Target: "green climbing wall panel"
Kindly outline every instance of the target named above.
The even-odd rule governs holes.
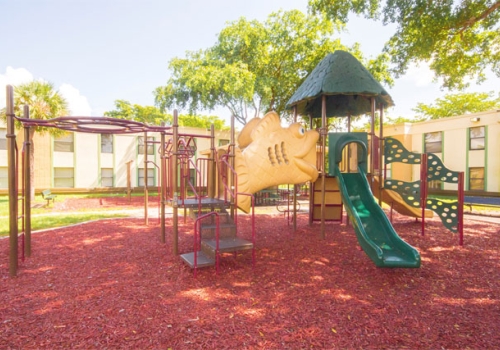
[[[428,152],[428,160],[427,164],[428,172],[428,177],[427,175],[429,181],[435,180],[439,180],[443,182],[452,183],[458,183],[458,178],[459,172],[453,171],[446,168],[440,158],[433,154]]]
[[[421,154],[408,151],[400,141],[396,139],[392,138],[385,138],[384,154],[386,163],[400,162],[408,164],[421,164]]]
[[[386,138],[384,145],[384,154],[386,163],[392,163],[399,162],[407,164],[421,164],[421,154],[408,151],[399,140],[392,138]],[[420,197],[420,180],[413,182],[406,182],[395,179],[387,179],[384,183],[384,187],[398,193],[407,204],[416,208],[421,208]]]
[[[413,182],[406,182],[398,180],[392,179],[387,179],[384,183],[384,188],[389,189],[398,193],[407,204],[413,207],[417,208],[421,208],[420,197],[420,180]]]
[[[441,219],[444,226],[454,233],[458,232],[458,201],[450,202],[445,202],[441,200],[437,199],[428,198],[426,202],[426,208],[431,210],[438,214]]]
[[[432,210],[439,216],[443,223],[451,232],[458,232],[458,201],[445,201],[437,199],[428,198],[426,202],[426,209]],[[407,164],[421,164],[421,154],[408,151],[399,140],[392,138],[386,138],[385,142],[384,153],[386,163],[390,163],[399,162]],[[420,197],[420,193],[421,181],[410,182],[406,182],[395,179],[386,179],[383,186],[398,193],[408,205],[417,208],[421,208]],[[427,159],[427,177],[428,181],[438,180],[443,182],[452,183],[458,183],[459,172],[453,171],[447,168],[438,156],[428,152]]]

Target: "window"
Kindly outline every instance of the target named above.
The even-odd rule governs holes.
[[[138,139],[138,154],[144,154],[144,138],[143,136],[139,136]],[[154,144],[149,144],[148,142],[147,149],[147,154],[150,155],[154,154]],[[149,137],[148,136],[147,141],[154,141],[154,137]]]
[[[472,167],[474,168],[469,168],[469,190],[475,190],[484,191],[485,184],[484,173],[484,167]]]
[[[7,141],[6,137],[7,129],[5,128],[0,128],[0,150],[6,150],[7,148]]]
[[[440,190],[442,187],[442,182],[439,180],[433,180],[428,182],[428,187],[429,189],[433,189]]]
[[[485,148],[485,129],[484,125],[479,127],[474,127],[469,129],[469,149],[472,150],[484,150]]]
[[[8,168],[6,167],[0,167],[0,188],[8,188]]]
[[[442,133],[440,132],[433,132],[431,133],[426,133],[424,134],[425,144],[425,153],[441,153],[442,151]]]
[[[113,153],[113,135],[111,134],[101,134],[101,153]]]
[[[150,168],[148,168],[147,175],[148,176],[147,179],[148,186],[154,185],[154,169]],[[143,187],[144,185],[144,170],[145,169],[141,168],[139,169],[138,170],[138,186]]]
[[[54,151],[59,152],[73,152],[74,150],[74,135],[73,133],[69,133],[62,136],[58,136],[54,138]]]
[[[113,169],[111,168],[101,168],[101,186],[104,187],[113,187]]]
[[[229,144],[230,142],[230,140],[224,139],[220,139],[219,142],[219,146],[224,146]]]
[[[73,188],[74,186],[74,169],[72,168],[54,168],[54,187],[59,188]]]

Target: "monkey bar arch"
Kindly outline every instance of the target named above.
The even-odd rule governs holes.
[[[8,170],[9,208],[9,270],[10,276],[16,276],[18,268],[18,238],[19,234],[18,223],[19,218],[23,220],[25,242],[22,255],[31,256],[31,202],[28,194],[23,204],[23,215],[18,216],[18,199],[19,195],[17,171],[18,167],[15,122],[19,122],[23,127],[25,132],[24,151],[26,155],[23,160],[24,169],[29,169],[30,163],[29,155],[31,146],[29,135],[30,128],[34,127],[55,128],[71,132],[78,132],[100,134],[136,134],[143,133],[147,142],[147,132],[160,133],[161,138],[160,145],[161,163],[160,167],[161,197],[160,219],[161,223],[161,242],[165,244],[165,207],[167,191],[167,178],[171,179],[173,194],[177,193],[177,175],[176,166],[179,153],[183,151],[177,149],[178,142],[173,142],[174,146],[170,155],[171,159],[170,165],[167,169],[166,140],[166,135],[176,140],[183,137],[211,138],[212,154],[214,150],[214,129],[212,125],[210,135],[202,135],[180,134],[178,130],[178,117],[177,110],[173,110],[173,126],[152,126],[141,122],[105,117],[65,116],[46,120],[30,119],[29,114],[29,107],[25,105],[23,117],[19,117],[14,114],[14,97],[12,85],[7,85],[6,90],[7,148]],[[29,177],[29,171],[24,171],[22,175],[23,179],[23,195],[32,191]],[[177,208],[174,206],[174,253],[177,254]],[[146,172],[148,164],[147,152],[145,152],[144,163]],[[147,206],[147,181],[145,183],[145,206]],[[210,158],[215,159],[215,154]],[[147,225],[147,213],[145,219]]]

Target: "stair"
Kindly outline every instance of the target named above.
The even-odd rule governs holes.
[[[235,252],[245,250],[250,250],[254,248],[254,244],[250,241],[237,237],[237,227],[227,210],[225,202],[217,199],[207,199],[202,201],[201,211],[198,210],[198,202],[194,203],[184,201],[184,205],[190,208],[189,216],[196,220],[200,217],[209,213],[217,213],[219,218],[219,254]],[[211,266],[216,264],[217,249],[216,232],[217,223],[214,215],[200,219],[201,250],[197,252],[192,252],[181,254],[181,258],[190,268],[195,268],[195,253],[196,255],[196,268]]]

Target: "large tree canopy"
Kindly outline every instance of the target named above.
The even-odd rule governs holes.
[[[479,83],[485,80],[489,68],[500,77],[500,33],[499,29],[500,11],[500,0],[461,1],[445,0],[440,1],[404,0],[309,0],[309,8],[313,13],[320,14],[346,22],[350,12],[372,19],[381,19],[384,24],[395,23],[398,29],[386,44],[385,51],[390,54],[395,65],[394,72],[398,75],[404,74],[410,63],[421,61],[429,62],[437,77],[442,77],[444,88],[465,88],[473,78]]]
[[[285,12],[281,11],[270,15],[266,21],[260,22],[255,20],[249,21],[243,18],[228,24],[219,34],[215,45],[205,50],[186,53],[186,58],[176,58],[170,61],[169,68],[172,74],[166,85],[156,89],[156,103],[162,111],[172,107],[187,108],[192,113],[200,109],[213,109],[217,107],[226,107],[241,124],[245,124],[247,120],[269,110],[273,110],[286,117],[285,104],[306,76],[328,53],[338,49],[348,50],[363,61],[358,45],[348,48],[342,45],[339,40],[332,38],[332,33],[341,26],[340,22],[328,20],[321,17],[308,16],[297,10]],[[388,71],[388,55],[382,55],[364,63],[378,81],[393,84]]]
[[[418,103],[416,108],[412,109],[417,113],[417,118],[424,119],[438,119],[448,117],[463,115],[469,113],[474,113],[497,109],[500,108],[500,97],[494,97],[493,93],[460,93],[458,94],[447,94],[445,97],[436,99],[434,104],[427,105],[422,103]]]
[[[104,115],[110,117],[136,121],[152,125],[160,125],[162,121],[168,124],[172,122],[173,118],[171,114],[167,114],[160,111],[157,107],[151,106],[143,106],[136,104],[132,104],[128,101],[124,100],[115,100],[115,110],[105,112]],[[216,116],[180,115],[179,114],[178,122],[180,126],[193,127],[208,129],[213,123],[215,130],[224,130],[228,128],[225,124],[224,120],[220,119]]]

